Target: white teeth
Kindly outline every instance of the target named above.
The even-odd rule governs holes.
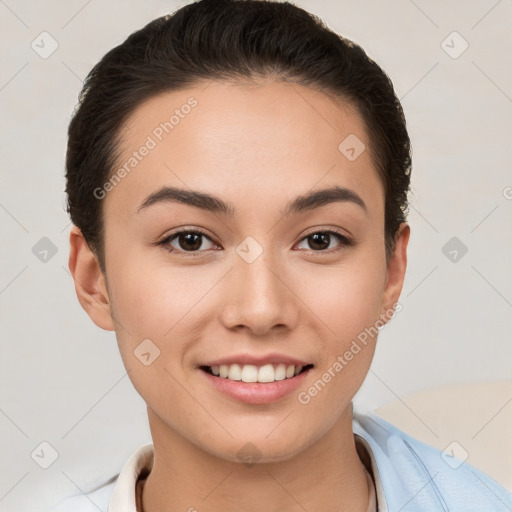
[[[274,376],[275,380],[284,380],[286,377],[286,367],[284,364],[280,364],[276,367]]]
[[[241,376],[242,381],[247,382],[257,382],[258,380],[258,369],[256,366],[252,365],[244,365],[242,369]]]
[[[230,380],[234,380],[238,381],[241,380],[241,373],[242,371],[240,365],[236,364],[233,364],[229,366],[229,370],[228,377]]]
[[[259,368],[257,378],[258,382],[273,382],[275,379],[275,371],[272,364],[268,364]]]
[[[221,378],[227,378],[231,380],[247,382],[253,382],[268,383],[291,378],[297,375],[303,370],[304,366],[286,365],[281,363],[277,365],[267,364],[259,367],[254,365],[241,365],[237,364],[227,365],[220,365],[212,366],[211,370],[213,374]]]

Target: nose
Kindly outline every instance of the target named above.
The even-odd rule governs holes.
[[[301,302],[293,289],[293,283],[289,283],[285,272],[274,262],[265,257],[265,251],[254,261],[249,263],[242,258],[236,257],[234,267],[227,277],[225,284],[224,302],[220,317],[221,321],[227,329],[236,330],[248,329],[252,334],[260,336],[268,334],[275,330],[289,330],[294,328],[297,323]]]

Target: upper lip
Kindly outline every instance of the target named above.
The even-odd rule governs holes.
[[[244,365],[247,364],[257,366],[262,366],[268,364],[276,365],[280,364],[300,366],[304,366],[311,364],[302,360],[284,354],[272,353],[264,355],[252,355],[245,353],[241,354],[233,355],[209,361],[202,364],[199,366],[212,366],[229,365],[237,363]]]

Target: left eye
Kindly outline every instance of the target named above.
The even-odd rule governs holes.
[[[203,246],[203,239],[208,240],[214,247],[218,246],[203,232],[195,230],[184,230],[175,233],[162,240],[158,245],[162,246],[170,252],[176,251],[193,253],[202,250],[206,250]],[[309,249],[315,252],[323,252],[329,248],[332,237],[336,238],[341,244],[341,246],[347,246],[351,245],[351,241],[339,232],[329,231],[320,231],[312,233],[303,238],[301,242],[309,243]],[[178,247],[174,246],[172,242],[177,242]]]
[[[319,251],[314,249],[314,252],[325,252],[323,249],[329,248],[330,242],[332,237],[335,237],[340,242],[342,242],[340,246],[346,246],[351,245],[350,240],[342,234],[335,231],[320,231],[309,234],[301,241],[310,241],[309,245],[315,247],[316,245],[316,249],[322,249]]]

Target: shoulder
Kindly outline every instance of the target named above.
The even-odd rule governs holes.
[[[367,442],[373,453],[377,466],[378,474],[389,510],[414,511],[433,510],[475,512],[485,511],[487,512],[512,510],[512,495],[489,476],[465,462],[456,458],[450,450],[443,452],[408,435],[373,412],[354,413],[354,433],[359,435]]]

